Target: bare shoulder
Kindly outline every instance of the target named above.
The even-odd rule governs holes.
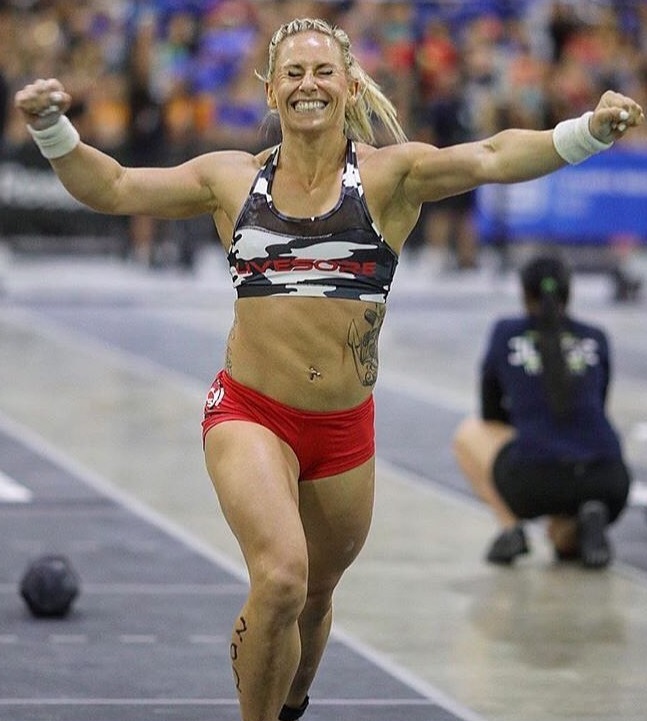
[[[236,183],[238,179],[245,181],[257,174],[270,150],[261,151],[257,156],[245,151],[233,150],[206,152],[188,161],[186,165],[190,166],[212,187],[225,188],[231,183]]]
[[[398,143],[377,148],[363,144],[358,144],[358,158],[363,185],[377,190],[382,189],[390,199],[421,158],[438,151],[433,145],[417,142]]]
[[[368,145],[358,144],[357,148],[360,173],[367,203],[372,216],[382,234],[390,245],[399,252],[418,219],[421,204],[413,201],[406,191],[406,182],[422,155],[435,152],[434,146],[415,142],[408,142],[376,148]]]
[[[236,150],[213,151],[195,157],[184,164],[186,172],[196,177],[200,185],[208,188],[214,204],[212,210],[224,211],[226,215],[235,217],[249,191],[256,176],[270,153],[272,149],[267,149],[257,154]]]

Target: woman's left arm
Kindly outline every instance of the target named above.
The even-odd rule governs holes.
[[[628,129],[641,123],[644,118],[642,109],[633,99],[609,90],[601,98],[595,110],[575,119],[564,121],[551,130],[508,129],[484,140],[439,149],[416,143],[410,167],[403,180],[402,191],[409,203],[415,204],[432,201],[465,192],[477,186],[489,183],[510,183],[526,181],[551,173],[568,163],[577,163],[606,148],[625,134]]]

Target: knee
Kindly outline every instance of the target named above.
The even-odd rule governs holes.
[[[452,439],[452,448],[455,456],[460,457],[464,455],[471,446],[477,428],[483,423],[478,418],[470,417],[462,421],[456,429]]]
[[[335,587],[338,579],[334,581],[331,580],[325,583],[314,584],[309,586],[303,615],[308,617],[309,619],[318,621],[326,617],[330,612],[332,608],[332,600]]]
[[[306,603],[307,595],[307,583],[308,573],[306,560],[281,558],[269,560],[259,566],[250,576],[251,587],[250,594],[250,600],[257,602],[265,618],[277,624],[294,622],[300,615]]]

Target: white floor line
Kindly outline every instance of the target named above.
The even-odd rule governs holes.
[[[31,491],[4,473],[0,469],[0,503],[27,503],[31,501],[33,496]]]
[[[238,701],[233,698],[98,698],[36,698],[32,699],[20,698],[6,698],[0,700],[0,707],[55,706],[70,706],[74,707],[85,706],[176,706],[238,706]],[[335,707],[348,706],[362,707],[437,706],[435,699],[423,698],[317,698],[312,704],[318,706],[331,706]]]
[[[200,541],[165,517],[139,501],[54,447],[41,437],[23,425],[18,424],[0,411],[0,429],[18,439],[38,454],[47,458],[64,469],[89,486],[182,543],[190,549],[210,560],[238,579],[248,581],[245,571],[228,557]],[[392,677],[465,721],[483,721],[481,717],[466,709],[434,687],[386,658],[373,649],[335,627],[331,635]]]

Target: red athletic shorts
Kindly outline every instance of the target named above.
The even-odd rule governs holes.
[[[208,393],[204,409],[203,430],[203,441],[210,429],[220,423],[233,420],[241,420],[257,423],[269,429],[292,448],[300,464],[299,480],[312,480],[335,475],[361,465],[375,454],[374,405],[372,396],[358,406],[347,410],[328,412],[317,412],[305,411],[283,404],[236,381],[223,370],[219,372]]]

